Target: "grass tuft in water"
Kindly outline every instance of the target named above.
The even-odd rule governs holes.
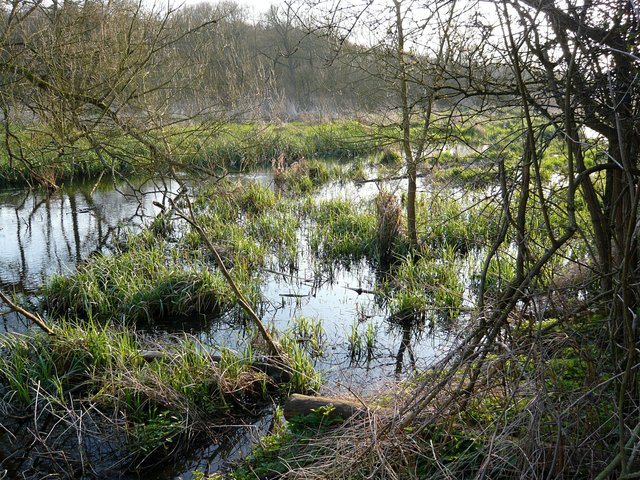
[[[323,356],[327,340],[322,320],[315,318],[309,318],[302,316],[295,318],[293,326],[290,328],[292,334],[296,337],[298,343],[304,346],[312,357],[319,357]]]
[[[90,261],[80,266],[72,277],[54,276],[43,289],[45,304],[50,313],[106,320],[116,319],[124,322],[155,321],[167,318],[188,317],[195,314],[211,313],[228,307],[232,301],[231,291],[221,275],[208,269],[201,261],[190,258],[174,246],[161,241],[149,246],[141,244],[139,239],[128,242],[127,250],[118,255],[93,257]]]
[[[272,168],[276,185],[292,193],[309,193],[317,187],[326,183],[330,180],[338,178],[341,174],[341,169],[337,166],[328,167],[326,163],[321,161],[301,159],[290,164],[286,164],[282,156],[272,162]]]
[[[407,255],[402,261],[395,265],[380,286],[381,292],[387,299],[392,318],[401,321],[412,318],[428,321],[432,328],[437,320],[450,320],[458,317],[461,310],[464,291],[464,286],[460,277],[462,266],[456,257],[453,249],[443,248],[437,258],[415,258],[411,255]]]
[[[363,351],[363,339],[362,335],[359,330],[359,322],[355,318],[347,334],[347,338],[349,350],[352,361],[359,360],[362,355]]]
[[[11,334],[0,337],[0,388],[4,393],[4,400],[17,415],[36,410],[62,416],[74,410],[95,411],[127,431],[129,438],[129,447],[139,458],[174,453],[176,447],[202,435],[214,433],[216,426],[228,424],[233,415],[258,413],[269,400],[267,386],[274,383],[286,393],[306,393],[318,388],[320,380],[308,359],[295,340],[281,342],[293,364],[285,370],[291,374],[277,380],[259,366],[251,346],[240,352],[221,347],[217,351],[204,345],[195,337],[185,334],[149,342],[127,328],[102,325],[95,321],[72,322],[67,320],[59,322],[56,336]]]
[[[346,263],[359,260],[366,257],[375,258],[377,252],[376,245],[376,217],[370,209],[359,209],[349,200],[336,199],[323,201],[316,207],[310,209],[309,213],[312,221],[316,222],[316,227],[311,231],[310,240],[311,249],[322,260],[330,264],[339,261]]]

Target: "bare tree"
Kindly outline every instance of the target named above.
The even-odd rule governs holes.
[[[637,126],[640,115],[640,60],[638,42],[640,12],[633,2],[613,0],[598,2],[572,2],[516,0],[504,2],[501,9],[503,25],[511,25],[515,17],[522,29],[508,32],[515,72],[519,72],[523,106],[550,122],[564,141],[566,148],[566,170],[571,188],[578,185],[589,214],[589,229],[595,245],[592,266],[599,280],[601,292],[608,301],[610,339],[615,360],[621,374],[618,393],[618,408],[620,454],[619,461],[621,476],[628,473],[626,462],[628,456],[627,439],[637,420],[638,373],[637,368],[637,314],[640,298],[638,286],[638,205],[640,201],[638,161],[640,152],[640,137]],[[569,202],[567,214],[572,215],[577,206]]]

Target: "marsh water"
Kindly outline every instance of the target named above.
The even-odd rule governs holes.
[[[297,270],[289,272],[264,271],[262,289],[263,301],[259,310],[264,321],[280,329],[288,328],[295,317],[321,319],[327,339],[324,355],[318,359],[316,367],[322,372],[327,392],[352,391],[359,394],[374,390],[386,382],[393,382],[434,359],[443,349],[448,337],[445,331],[418,331],[389,321],[389,312],[370,292],[375,289],[376,272],[365,260],[347,268],[339,266],[320,274],[313,267],[308,245],[302,241]],[[106,182],[73,184],[50,194],[44,192],[15,190],[0,192],[0,286],[3,291],[23,294],[37,305],[39,289],[52,274],[72,274],[77,266],[95,254],[113,254],[115,240],[127,229],[136,230],[149,223],[160,211],[154,202],[164,204],[180,187],[174,182],[147,181],[122,184]],[[234,428],[215,445],[205,445],[182,456],[180,462],[154,473],[155,478],[191,478],[193,470],[213,471],[228,462],[247,454],[253,441],[268,430],[272,412],[268,408],[262,417],[241,427]],[[206,344],[233,346],[247,341],[247,332],[228,314],[221,317],[167,326],[157,325],[147,334],[160,336],[184,330],[196,335]],[[373,182],[357,185],[352,182],[335,182],[326,185],[314,194],[316,200],[341,197],[357,203],[377,195],[379,185]],[[353,328],[370,328],[375,334],[375,346],[370,355],[354,358],[349,349],[348,332]],[[21,468],[15,458],[17,452],[8,445],[20,443],[7,428],[0,430],[0,469]],[[11,313],[0,316],[0,332],[28,332],[28,325]],[[270,171],[234,175],[237,181],[255,181],[271,185],[272,179]],[[401,180],[386,188],[403,188]],[[117,456],[118,447],[113,447],[107,455]]]

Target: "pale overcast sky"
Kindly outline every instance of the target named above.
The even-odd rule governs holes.
[[[246,6],[253,10],[257,13],[261,13],[266,11],[270,5],[282,4],[284,0],[231,0],[235,3],[241,5]],[[177,3],[183,2],[186,4],[211,3],[220,3],[216,0],[173,0],[174,4]]]
[[[249,6],[257,11],[266,11],[270,5],[275,4],[279,4],[283,3],[282,0],[274,0],[276,1],[268,0],[236,0],[236,3]]]

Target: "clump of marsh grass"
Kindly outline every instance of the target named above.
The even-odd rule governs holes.
[[[341,199],[321,201],[316,207],[309,209],[310,218],[316,225],[310,236],[310,243],[312,251],[325,262],[331,264],[337,261],[347,263],[365,258],[374,259],[376,254],[376,221],[373,212],[369,209],[360,209],[350,201]]]
[[[471,198],[468,204],[454,195],[446,197],[440,194],[435,194],[429,196],[423,195],[419,197],[418,207],[420,214],[420,240],[426,246],[433,249],[448,245],[453,246],[457,252],[464,254],[474,248],[482,247],[487,238],[493,238],[498,230],[494,218],[500,214],[495,210],[497,206],[484,198],[475,200]]]
[[[159,319],[181,317],[214,312],[229,306],[232,300],[230,291],[221,275],[208,269],[202,262],[186,257],[174,246],[161,242],[149,246],[140,245],[140,248],[130,248],[118,255],[93,257],[90,261],[80,266],[75,274],[69,277],[55,275],[43,289],[46,308],[52,313],[99,319],[115,319],[134,322],[143,321],[153,322]]]
[[[364,161],[361,159],[354,161],[348,169],[346,173],[346,178],[351,180],[357,183],[363,182],[367,180],[367,174],[366,176]]]
[[[263,213],[271,209],[276,208],[281,200],[272,189],[267,186],[255,182],[251,182],[243,186],[234,189],[230,198],[231,202],[237,206],[242,212],[253,214],[258,214]]]
[[[398,198],[392,193],[383,190],[379,192],[375,200],[375,204],[377,223],[377,239],[379,254],[382,263],[388,264],[395,247],[398,243],[400,239],[402,230],[402,207]]]
[[[376,342],[377,332],[377,326],[371,323],[367,324],[363,334],[360,330],[360,322],[355,318],[346,333],[348,348],[352,362],[356,362],[360,360],[366,352],[367,361],[370,361],[373,357]]]
[[[347,334],[348,347],[352,361],[359,360],[363,352],[363,337],[359,330],[359,325],[357,319],[355,319],[351,325]]]
[[[456,256],[452,248],[442,248],[435,258],[424,257],[416,257],[410,254],[396,262],[379,286],[380,293],[387,301],[390,309],[391,317],[399,321],[410,319],[419,319],[421,324],[428,319],[430,327],[434,327],[437,320],[447,320],[456,319],[460,313],[462,306],[465,286],[461,277],[462,265]]]
[[[274,175],[274,180],[277,185],[293,193],[306,193],[323,184],[332,179],[338,178],[340,174],[340,167],[329,168],[324,162],[314,160],[300,159],[289,165],[286,164],[282,155],[272,162],[272,167]]]
[[[373,263],[387,266],[407,248],[402,236],[403,214],[399,199],[393,194],[383,191],[372,202],[358,204],[345,199],[322,200],[319,204],[308,204],[303,207],[313,224],[313,228],[310,233],[310,244],[312,252],[326,264],[340,262],[347,265],[365,258]]]
[[[297,232],[300,224],[300,219],[294,201],[275,192],[270,187],[254,182],[243,185],[237,185],[220,193],[217,189],[206,189],[200,192],[194,204],[196,219],[206,236],[215,246],[227,266],[237,275],[247,273],[239,282],[249,290],[254,289],[258,280],[257,269],[273,262],[279,267],[293,268],[296,264],[299,245]],[[209,258],[210,253],[199,232],[191,226],[184,236],[184,243],[190,250],[199,251],[205,258]],[[252,301],[258,301],[260,295],[252,295]]]
[[[295,341],[281,343],[292,361],[286,368],[288,376],[275,379],[260,365],[251,346],[239,353],[220,346],[216,351],[204,345],[195,337],[185,334],[151,342],[125,327],[113,327],[90,320],[82,322],[60,321],[55,336],[10,334],[0,338],[0,386],[6,403],[15,415],[35,410],[63,418],[80,410],[93,412],[127,433],[129,447],[138,461],[158,459],[158,455],[173,455],[195,439],[213,435],[234,421],[234,417],[257,413],[269,402],[269,384],[276,384],[280,391],[305,393],[318,388],[319,378]],[[68,428],[81,428],[83,421],[79,423]],[[79,441],[83,432],[77,431]]]
[[[234,297],[226,281],[213,263],[211,255],[200,234],[191,226],[180,229],[180,236],[169,240],[157,235],[158,231],[166,232],[170,211],[145,231],[128,237],[121,243],[117,254],[92,257],[70,277],[54,276],[43,290],[46,308],[52,313],[101,319],[115,319],[134,322],[190,317],[196,314],[219,313],[232,307]],[[297,260],[299,218],[290,200],[284,199],[266,186],[250,183],[245,186],[229,186],[222,192],[203,189],[194,202],[198,223],[207,237],[217,248],[236,281],[252,304],[258,303],[260,297],[258,267],[264,266],[268,259],[275,258],[280,265],[294,266]]]
[[[327,341],[323,323],[319,318],[311,318],[300,316],[295,319],[292,327],[291,328],[291,332],[296,338],[299,344],[304,345],[308,350],[309,354],[313,357],[320,357],[324,355],[324,349]]]
[[[376,343],[377,331],[377,327],[372,323],[368,323],[367,328],[365,332],[365,343],[367,351],[367,357],[369,361],[373,356],[374,351]]]
[[[383,165],[390,165],[394,166],[402,163],[402,154],[396,150],[389,147],[384,147],[381,153],[380,162]]]
[[[286,395],[297,392],[302,393],[310,393],[317,392],[322,384],[322,376],[315,370],[313,361],[304,345],[299,342],[297,337],[293,331],[286,331],[281,334],[278,339],[281,346],[288,356],[288,365],[284,368],[289,372],[288,379],[281,390]]]

